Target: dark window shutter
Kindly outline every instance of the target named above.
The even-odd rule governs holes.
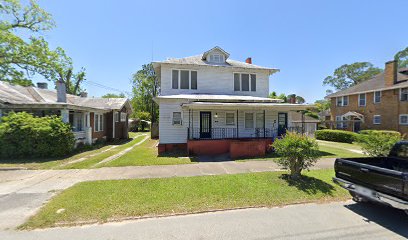
[[[249,91],[249,74],[241,74],[242,82],[242,91]]]
[[[177,70],[173,70],[172,73],[172,88],[174,89],[178,89],[178,77],[179,71]]]

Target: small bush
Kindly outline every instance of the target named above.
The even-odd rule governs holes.
[[[330,141],[338,142],[351,143],[357,140],[358,134],[353,132],[341,130],[330,130],[326,129],[328,130],[319,130],[315,131],[315,135],[316,139]]]
[[[40,157],[57,157],[64,156],[72,152],[75,140],[74,135],[69,124],[64,123],[58,116],[42,117],[35,117],[30,114],[24,112],[16,113],[12,112],[2,118],[0,124],[0,158],[16,158],[27,157],[31,158]]]
[[[361,130],[359,133],[362,135],[366,135],[370,133],[383,134],[389,136],[401,137],[401,133],[396,131],[388,130]]]
[[[288,132],[282,139],[276,139],[272,146],[280,157],[276,160],[277,164],[289,169],[291,177],[295,179],[300,177],[301,171],[305,169],[307,170],[316,163],[319,156],[319,150],[318,145],[314,138],[307,137],[307,136],[295,133]]]
[[[391,131],[387,132],[383,131],[366,131],[358,137],[358,141],[361,145],[364,152],[369,155],[374,157],[381,156],[387,156],[396,142],[400,141],[402,138],[400,133]]]

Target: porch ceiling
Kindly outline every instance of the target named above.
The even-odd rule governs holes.
[[[310,109],[315,107],[314,105],[302,104],[277,103],[229,103],[221,102],[223,103],[217,102],[194,102],[190,103],[181,104],[183,108],[192,109],[222,109],[229,110],[238,108],[241,109],[267,109],[282,110],[293,111]]]

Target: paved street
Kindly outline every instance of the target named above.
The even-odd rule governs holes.
[[[404,239],[408,237],[408,217],[401,211],[371,204],[357,204],[350,202],[342,202],[340,203],[294,205],[281,208],[269,208],[248,209],[171,217],[126,221],[119,223],[111,223],[68,228],[56,228],[43,230],[12,232],[0,232],[0,239],[5,240],[23,239],[30,240],[39,239],[43,240],[74,239],[100,240],[133,239],[244,239],[294,239],[298,240],[309,239],[356,239],[360,240],[369,239]]]
[[[79,182],[97,180],[120,179],[151,178],[179,177],[229,174],[255,172],[275,171],[280,169],[273,161],[259,161],[237,162],[230,162],[218,162],[178,165],[154,166],[130,167],[105,168],[95,169],[61,170],[24,170],[0,171],[0,230],[5,229],[12,229],[21,224],[38,209],[40,208],[45,201],[51,198],[56,191],[65,189]],[[323,159],[318,162],[315,168],[331,168],[333,165],[333,159]]]

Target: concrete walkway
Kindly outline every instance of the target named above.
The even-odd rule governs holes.
[[[180,177],[214,175],[276,171],[281,169],[272,161],[248,161],[246,162],[228,162],[204,163],[177,165],[145,166],[122,167],[110,168],[67,170],[28,170],[0,171],[0,230],[5,229],[11,229],[21,224],[58,191],[65,189],[79,182],[98,180],[130,179],[143,178],[157,178]],[[314,169],[332,168],[334,159],[320,159]]]

